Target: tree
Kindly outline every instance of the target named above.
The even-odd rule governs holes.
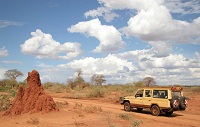
[[[67,83],[69,87],[73,89],[76,88],[82,89],[89,86],[89,83],[85,82],[85,81],[82,77],[83,74],[81,69],[77,69],[76,73],[77,75],[75,79],[71,78],[67,80]]]
[[[94,74],[91,78],[91,82],[96,85],[102,86],[103,85],[101,84],[106,82],[104,75],[100,74]]]
[[[155,78],[149,77],[145,77],[143,80],[143,81],[146,87],[147,85],[148,87],[156,84],[155,80],[153,79]]]
[[[4,75],[5,75],[5,77],[9,78],[9,79],[17,81],[16,80],[16,78],[20,76],[24,76],[22,75],[24,74],[16,69],[14,69],[6,71]]]
[[[77,73],[77,78],[76,76],[75,82],[80,83],[81,83],[85,82],[81,75],[83,75],[83,73],[81,69],[79,69],[75,72]]]
[[[83,76],[83,73],[81,69],[80,68],[76,70],[77,75],[79,78],[82,74]]]

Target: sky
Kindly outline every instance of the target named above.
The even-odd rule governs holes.
[[[76,77],[76,71],[81,68],[85,81],[89,82],[93,74],[104,74],[107,83],[119,84],[130,83],[140,81],[147,77],[152,77],[156,81],[158,85],[171,85],[175,84],[188,85],[200,85],[200,0],[58,0],[0,0],[0,80],[5,79],[4,74],[7,70],[16,69],[22,72],[25,75],[16,79],[22,82],[32,70],[37,70],[40,74],[42,82],[55,82],[66,83],[68,80]]]

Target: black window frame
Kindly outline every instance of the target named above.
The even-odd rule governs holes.
[[[145,92],[145,97],[152,97],[152,90],[147,89],[147,90],[145,90],[144,94]],[[148,91],[148,95],[146,94],[147,92]]]
[[[143,97],[144,94],[144,89],[141,89],[137,91],[137,93],[135,94],[135,97],[137,98],[137,97]],[[141,90],[142,92],[140,92]],[[139,92],[140,92],[140,93]]]

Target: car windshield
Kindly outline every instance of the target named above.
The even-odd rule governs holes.
[[[176,96],[181,97],[182,96],[180,91],[172,91],[172,96]]]

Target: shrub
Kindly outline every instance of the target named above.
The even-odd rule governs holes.
[[[119,117],[122,119],[126,120],[130,120],[132,118],[127,114],[119,114]]]
[[[77,109],[82,109],[83,107],[82,103],[75,103],[75,106],[72,108]]]
[[[11,88],[16,88],[20,85],[19,84],[17,81],[9,79],[4,79],[6,80],[3,80],[6,86],[10,87]]]
[[[0,95],[0,111],[4,111],[8,109],[11,105],[12,103],[10,99],[10,96],[6,95]]]
[[[98,112],[96,111],[102,112],[102,108],[98,106],[88,105],[88,106],[84,108],[84,112],[85,111],[88,113],[93,113]]]
[[[140,81],[135,83],[134,82],[135,87],[143,87],[144,86],[144,82]]]
[[[66,85],[60,83],[56,83],[48,82],[43,84],[44,89],[47,89],[51,91],[56,93],[60,93],[65,92],[69,90],[69,87]]]
[[[139,127],[140,124],[142,124],[142,121],[134,120],[131,122],[131,127]]]
[[[17,93],[17,91],[15,90],[9,90],[10,95],[13,97],[15,97]]]
[[[43,84],[44,89],[48,89],[52,87],[54,83],[48,82]]]
[[[0,92],[5,92],[10,90],[10,87],[4,86],[6,87],[0,87]]]
[[[0,81],[0,87],[5,87],[6,85],[4,81]]]
[[[78,83],[80,82],[75,81],[73,82],[69,82],[68,85],[71,89],[74,89],[81,90],[85,88],[90,86],[90,84],[86,82]]]
[[[92,90],[88,93],[90,94],[87,94],[87,97],[90,98],[97,98],[104,97],[105,93],[101,87],[99,86],[97,87],[96,87]]]

